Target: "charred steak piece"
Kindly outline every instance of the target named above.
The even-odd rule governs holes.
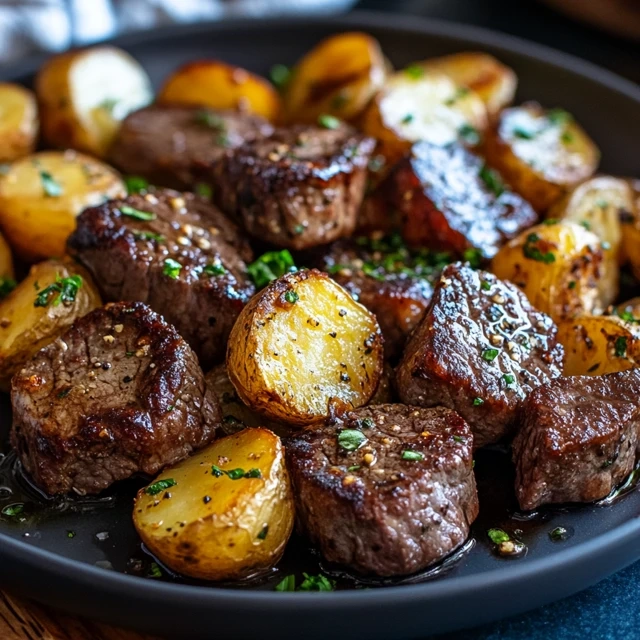
[[[252,253],[236,226],[207,201],[194,195],[162,189],[143,195],[131,195],[121,200],[113,200],[84,211],[77,220],[77,228],[67,241],[69,249],[92,273],[106,301],[138,300],[146,303],[172,323],[197,353],[204,367],[223,359],[228,335],[239,313],[256,289],[246,275],[246,261],[252,260]]]
[[[181,460],[212,440],[222,417],[215,395],[206,391],[204,377],[194,353],[173,327],[140,302],[108,304],[77,320],[68,332],[41,350],[12,380],[11,398],[13,410],[11,442],[24,466],[39,486],[51,495],[74,491],[81,495],[98,493],[112,484],[140,472],[153,475],[166,466]]]
[[[496,172],[486,167],[483,160],[461,145],[436,146],[427,142],[419,142],[412,147],[411,154],[398,165],[393,176],[393,199],[402,216],[404,238],[411,246],[421,246],[451,251],[459,256],[476,254],[478,258],[491,258],[496,254],[500,246],[537,222],[537,215],[531,206],[520,196],[507,189]]]
[[[496,442],[511,431],[515,423],[518,408],[533,389],[562,374],[563,348],[556,340],[557,328],[550,317],[532,308],[523,293],[510,283],[501,281],[492,274],[476,270],[457,262],[444,268],[425,315],[409,340],[396,373],[397,389],[402,402],[427,407],[442,405],[455,410],[471,425],[476,448]]]
[[[478,501],[472,465],[472,435],[468,426],[458,414],[445,408],[424,409],[394,404],[364,407],[349,414],[338,424],[304,431],[288,440],[287,460],[297,502],[297,515],[303,528],[328,561],[339,563],[364,574],[391,576],[415,573],[438,561],[461,545],[468,536],[470,525],[478,514]]]
[[[516,492],[521,509],[530,510],[547,503],[578,502],[591,502],[604,497],[632,471],[636,456],[640,426],[640,370],[632,369],[599,377],[585,376],[558,378],[534,390],[524,404],[521,416],[522,425],[513,443],[513,456],[516,467]]]
[[[352,233],[356,224],[357,213],[364,195],[368,161],[375,143],[371,138],[364,137],[348,126],[340,124],[336,129],[307,126],[298,126],[277,130],[271,137],[248,143],[226,155],[224,161],[213,167],[214,194],[223,210],[237,217],[252,236],[281,247],[302,249],[327,243]]]
[[[401,354],[407,337],[418,323],[429,303],[433,290],[433,282],[438,279],[442,267],[451,260],[448,253],[439,253],[424,249],[412,251],[408,250],[398,233],[387,237],[375,233],[368,236],[360,236],[352,240],[345,239],[335,242],[316,256],[313,265],[326,272],[351,293],[353,297],[375,314],[381,327],[385,342],[385,353],[388,358],[395,358]]]
[[[274,128],[266,121],[258,117],[231,111],[216,111],[200,107],[164,105],[153,105],[131,113],[124,119],[110,151],[110,160],[117,168],[126,173],[142,176],[155,185],[184,189],[191,188],[200,181],[199,175],[203,168],[216,163],[228,149],[233,149],[246,141],[270,135]]]

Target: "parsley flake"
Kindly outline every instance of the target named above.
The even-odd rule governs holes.
[[[490,539],[494,544],[499,545],[510,540],[510,536],[502,529],[493,528],[488,530],[487,534]]]
[[[129,195],[139,193],[146,190],[149,186],[149,182],[145,179],[139,176],[131,175],[124,177],[124,181]]]
[[[146,221],[151,221],[156,219],[156,215],[153,213],[142,211],[127,205],[119,207],[119,210],[122,215],[130,217],[137,220]]]
[[[478,397],[476,397],[473,401],[473,406],[479,406],[483,404],[484,404],[484,400],[482,398]]]
[[[615,356],[620,357],[624,357],[627,352],[627,338],[623,336],[619,336],[615,341],[614,348]]]
[[[83,283],[83,278],[79,275],[74,275],[62,278],[58,274],[54,283],[37,292],[33,307],[48,307],[51,302],[55,308],[62,303],[66,305],[73,303],[76,299],[77,294]]]
[[[178,278],[182,267],[180,263],[170,258],[165,258],[163,265],[163,274],[169,277],[174,280]]]
[[[59,197],[62,195],[63,191],[62,187],[59,182],[57,182],[49,172],[40,169],[39,173],[44,193],[48,197]]]
[[[258,532],[257,538],[261,540],[265,540],[268,534],[269,526],[265,525],[259,533]]]
[[[490,362],[494,360],[498,355],[499,354],[499,350],[494,348],[488,348],[490,349],[485,349],[482,354],[482,358],[486,361]]]
[[[213,263],[206,265],[203,269],[203,273],[212,276],[219,276],[223,275],[227,273],[226,269],[221,263],[217,262],[218,263]]]
[[[261,470],[253,468],[247,471],[241,468],[232,469],[227,471],[216,465],[212,465],[211,472],[214,477],[219,477],[226,475],[229,479],[234,480],[245,478],[262,478]]]
[[[171,478],[159,480],[151,484],[144,489],[145,493],[149,495],[154,496],[172,487],[177,485],[177,482]]]
[[[424,455],[420,452],[408,450],[404,450],[401,455],[401,459],[408,461],[420,461],[424,459]]]
[[[471,145],[476,145],[480,143],[480,135],[477,129],[471,125],[465,122],[458,130],[458,134],[463,141]]]
[[[412,79],[415,80],[419,79],[423,77],[425,73],[425,69],[421,66],[416,64],[412,64],[405,68],[404,71],[405,74]]]
[[[366,436],[360,431],[356,429],[343,429],[338,435],[337,443],[339,447],[347,451],[354,451],[361,447],[367,440]]]
[[[17,285],[16,281],[12,278],[8,277],[0,277],[0,299],[5,297],[14,290]]]
[[[499,174],[485,164],[483,164],[478,174],[479,178],[483,181],[486,186],[496,197],[500,197],[504,192],[506,187]]]
[[[294,575],[288,575],[279,583],[278,583],[274,589],[275,591],[284,592],[288,591],[292,592],[295,591],[296,580]]]
[[[336,117],[329,114],[321,114],[318,118],[318,124],[322,127],[328,129],[332,129],[334,130],[340,128],[341,121]]]
[[[25,505],[22,503],[16,503],[5,506],[0,513],[5,516],[11,518],[17,518],[21,519],[25,509]]]
[[[290,80],[291,76],[291,69],[287,66],[283,64],[276,64],[271,67],[269,74],[272,83],[281,91],[286,87]]]
[[[248,274],[258,288],[262,288],[274,280],[286,274],[297,270],[290,252],[286,249],[281,251],[272,251],[265,253],[247,267]]]
[[[298,591],[333,591],[335,588],[335,582],[322,575],[313,576],[303,572],[304,581],[299,585]]]
[[[286,301],[291,304],[295,304],[299,299],[299,295],[294,291],[293,290],[289,290],[285,292],[284,297],[285,301]]]

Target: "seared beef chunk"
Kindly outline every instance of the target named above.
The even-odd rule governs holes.
[[[194,353],[173,327],[142,303],[115,303],[96,310],[76,321],[68,332],[40,351],[12,380],[13,423],[11,440],[25,468],[39,486],[49,494],[75,492],[82,495],[98,493],[116,481],[127,478],[138,472],[153,475],[166,466],[183,459],[212,440],[221,418],[215,395],[206,392],[204,378]]]
[[[501,245],[537,221],[537,214],[522,197],[510,191],[502,182],[499,175],[484,165],[483,160],[461,145],[436,146],[427,142],[419,142],[412,147],[410,156],[400,163],[394,173],[394,201],[403,218],[403,235],[409,244],[451,251],[460,256],[476,255],[480,258],[492,258]]]
[[[636,456],[640,425],[640,370],[633,369],[600,377],[584,376],[558,378],[534,390],[524,404],[522,412],[522,426],[513,443],[513,455],[516,466],[516,492],[521,508],[530,510],[547,503],[578,502],[590,502],[604,497],[632,471]]]
[[[444,268],[428,309],[408,342],[396,375],[398,393],[404,403],[428,407],[441,405],[456,410],[472,427],[476,448],[496,442],[509,433],[514,425],[518,408],[533,389],[562,374],[563,348],[556,340],[557,328],[550,318],[532,308],[524,295],[512,284],[501,281],[491,274],[457,263]]]
[[[436,562],[460,546],[468,536],[470,525],[478,514],[478,502],[472,466],[472,435],[468,426],[458,414],[442,407],[429,409],[387,404],[362,408],[348,415],[336,425],[307,430],[289,439],[287,449],[288,466],[293,483],[298,518],[305,531],[327,560],[347,566],[361,573],[388,576],[415,573]]]
[[[215,111],[199,107],[153,105],[129,114],[122,123],[110,152],[110,160],[117,168],[126,173],[142,176],[155,185],[186,189],[191,188],[199,182],[202,169],[216,163],[228,149],[237,147],[246,141],[269,135],[273,132],[273,127],[261,118],[230,111]]]
[[[376,315],[385,339],[385,354],[389,359],[400,355],[408,335],[418,323],[430,300],[433,290],[433,283],[439,276],[441,269],[450,259],[449,254],[432,252],[428,250],[409,251],[398,234],[383,238],[378,233],[370,236],[361,236],[353,240],[339,240],[322,252],[313,265],[327,272],[355,298]]]
[[[175,326],[200,357],[204,367],[223,359],[229,333],[243,306],[254,293],[254,286],[247,277],[245,261],[252,260],[251,250],[235,226],[207,201],[191,194],[165,190],[156,190],[145,195],[133,195],[121,200],[113,200],[84,211],[77,220],[77,228],[68,241],[69,249],[92,273],[106,301],[139,300],[148,304]]]
[[[255,237],[282,247],[301,249],[324,244],[351,234],[355,227],[357,214],[364,194],[368,161],[375,143],[346,125],[339,125],[336,129],[302,126],[278,130],[269,138],[248,143],[226,156],[225,161],[214,167],[215,195],[222,209],[242,220],[247,231]]]

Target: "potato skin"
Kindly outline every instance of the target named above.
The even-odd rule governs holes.
[[[133,522],[142,540],[153,554],[172,569],[188,576],[208,580],[236,580],[252,576],[270,568],[280,559],[293,528],[294,508],[289,478],[284,460],[284,449],[279,438],[267,429],[257,428],[245,430],[218,440],[193,456],[164,471],[154,481],[170,479],[176,483],[168,489],[150,496],[148,487],[139,491],[134,504]],[[241,468],[246,472],[259,470],[259,477],[241,477],[233,480],[223,472]]]
[[[10,83],[0,83],[0,163],[12,162],[32,152],[36,144],[39,131],[39,122],[37,106],[35,96],[31,91],[22,86]]]
[[[383,368],[383,338],[375,317],[326,274],[314,269],[285,275],[254,296],[239,316],[229,338],[226,363],[230,379],[243,402],[267,418],[295,426],[322,422],[333,414],[365,405],[377,389]]]
[[[496,123],[486,133],[483,151],[489,165],[497,169],[514,190],[524,197],[539,213],[543,213],[573,186],[593,175],[599,163],[599,150],[584,131],[567,112],[560,110],[545,110],[539,104],[531,102],[502,111]]]
[[[640,366],[640,325],[628,322],[617,316],[600,316],[586,315],[573,320],[568,320],[558,324],[558,338],[565,350],[565,360],[563,372],[565,376],[588,375],[601,375],[621,371]]]
[[[4,299],[0,303],[0,389],[7,390],[12,376],[34,354],[67,330],[76,319],[85,315],[102,304],[98,291],[87,271],[71,259],[67,258],[62,260],[50,260],[34,265],[25,279]],[[83,283],[78,291],[74,302],[55,305],[51,303],[45,307],[34,307],[37,293],[56,281],[56,277],[65,278],[74,275],[81,275]]]
[[[75,227],[75,218],[84,208],[102,203],[106,199],[126,196],[126,187],[119,174],[110,167],[91,157],[72,151],[63,152],[45,151],[24,158],[12,164],[7,173],[0,177],[0,225],[5,236],[18,255],[28,261],[64,255],[66,250],[66,240]],[[46,191],[48,175],[61,190],[59,195],[52,195]]]
[[[622,226],[622,251],[623,259],[628,261],[636,278],[640,279],[640,180],[628,180],[627,183],[631,191],[628,208],[621,210],[620,215]]]
[[[244,111],[261,116],[272,122],[276,121],[280,116],[282,108],[279,95],[267,80],[242,68],[233,66],[217,60],[201,60],[188,63],[180,67],[166,80],[157,97],[158,104],[198,105],[223,110],[227,109]]]
[[[547,222],[525,231],[502,247],[492,261],[490,270],[500,278],[510,281],[522,289],[533,306],[551,316],[556,322],[583,314],[603,311],[608,303],[603,300],[600,284],[606,274],[605,269],[613,267],[617,269],[617,265],[605,262],[600,240],[596,235],[574,222]]]

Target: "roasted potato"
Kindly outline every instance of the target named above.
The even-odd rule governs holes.
[[[19,85],[8,83],[0,83],[0,163],[11,162],[31,153],[36,145],[39,129],[38,111],[35,96],[31,91]]]
[[[359,32],[348,32],[332,36],[324,40],[302,58],[293,69],[289,80],[284,89],[283,97],[286,121],[291,122],[315,123],[321,114],[331,114],[343,120],[352,121],[362,114],[374,95],[382,86],[387,75],[386,62],[378,42],[372,36]]]
[[[229,109],[243,111],[261,116],[273,122],[281,115],[281,100],[276,90],[267,80],[244,69],[214,60],[200,60],[183,65],[166,80],[157,97],[159,104],[199,105],[216,109]]]
[[[227,372],[239,396],[248,406],[271,419],[293,425],[304,425],[321,422],[331,415],[366,404],[378,387],[383,365],[383,342],[379,326],[374,316],[324,273],[316,270],[307,270],[288,274],[273,282],[255,296],[242,311],[232,330],[227,347]]]
[[[362,127],[365,133],[380,140],[380,151],[390,165],[408,151],[412,143],[419,140],[425,140],[434,144],[443,145],[458,139],[471,144],[478,144],[480,133],[487,127],[487,112],[483,102],[473,91],[462,89],[449,77],[441,73],[425,71],[420,65],[412,65],[406,69],[398,72],[388,79],[363,116]]]
[[[618,266],[605,261],[600,238],[577,223],[548,221],[525,231],[502,247],[492,261],[490,270],[502,279],[509,280],[521,288],[533,306],[549,315],[557,321],[587,313],[603,311],[609,302],[609,294],[600,289],[601,280],[610,278],[605,269]]]
[[[623,258],[629,262],[636,278],[640,279],[640,180],[628,180],[627,183],[631,191],[630,195],[631,199],[626,209],[622,210],[620,214],[622,225],[622,252]]]
[[[11,250],[8,244],[2,235],[0,233],[0,298],[5,297],[15,287],[13,261]]]
[[[545,110],[538,103],[527,103],[521,106],[505,109],[494,126],[487,133],[484,144],[484,154],[489,164],[499,170],[511,187],[529,201],[538,212],[543,213],[572,187],[593,175],[599,163],[599,149],[568,112],[560,109]]]
[[[640,366],[640,326],[635,320],[630,322],[616,315],[601,316],[586,315],[573,320],[567,320],[558,324],[558,338],[565,350],[564,375],[601,375],[621,371]]]
[[[489,117],[493,119],[498,115],[500,111],[512,102],[517,88],[517,76],[512,69],[504,65],[491,55],[479,52],[463,52],[442,57],[427,60],[419,64],[429,71],[435,71],[443,73],[452,79],[458,86],[465,87],[475,92],[482,100],[486,106]]]
[[[149,104],[153,98],[150,80],[141,65],[124,51],[113,46],[97,46],[90,48],[70,51],[53,57],[42,66],[36,78],[35,87],[40,109],[43,136],[50,145],[61,148],[72,148],[101,157],[105,157],[122,119],[129,113]]]
[[[267,429],[258,428],[245,430],[218,440],[192,457],[164,470],[151,484],[139,492],[134,503],[133,521],[142,540],[152,553],[170,568],[185,575],[206,580],[228,580],[245,578],[268,569],[280,559],[293,528],[294,510],[290,483],[284,461],[284,452],[280,439]]]
[[[13,163],[5,175],[0,176],[0,226],[10,244],[22,258],[30,261],[64,254],[67,237],[75,227],[75,218],[85,207],[97,205],[107,199],[126,196],[127,191],[125,185],[118,173],[108,166],[90,157],[71,151],[64,152],[46,151],[29,156]]]
[[[26,277],[0,304],[0,389],[7,390],[12,375],[33,355],[68,329],[73,322],[102,304],[96,287],[87,271],[69,258],[62,260],[49,260],[33,266]]]

